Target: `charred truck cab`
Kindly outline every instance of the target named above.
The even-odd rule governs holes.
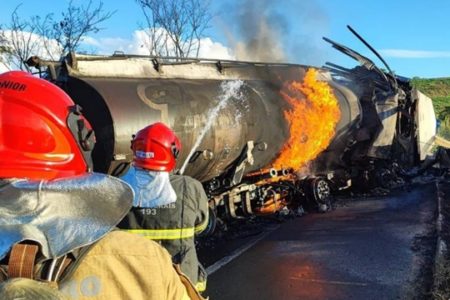
[[[354,179],[388,185],[395,171],[410,167],[426,156],[435,133],[435,119],[431,100],[410,86],[408,80],[380,70],[369,59],[338,43],[325,39],[335,48],[357,60],[361,66],[349,69],[329,63],[322,68],[300,65],[211,60],[160,58],[130,55],[94,56],[71,54],[56,66],[35,59],[31,62],[38,68],[47,67],[47,77],[61,87],[83,108],[83,112],[95,130],[97,141],[93,154],[95,171],[118,175],[125,171],[132,158],[130,143],[132,134],[151,123],[163,122],[173,129],[182,142],[183,148],[178,159],[178,169],[188,160],[184,173],[202,181],[210,199],[210,205],[221,217],[242,218],[253,215],[263,215],[307,204],[326,210],[329,204],[329,197],[335,191],[349,187]],[[332,134],[324,146],[303,162],[301,167],[290,165],[289,160],[279,163],[277,159],[286,148],[298,147],[305,150],[316,142],[312,132],[328,121],[319,119],[316,124],[303,117],[287,118],[295,102],[307,98],[305,89],[296,92],[297,100],[286,96],[286,82],[304,81],[310,69],[315,69],[314,77],[317,82],[325,84],[336,104],[339,114],[332,126]],[[239,81],[243,83],[239,92],[243,100],[233,97],[215,116],[211,127],[199,138],[211,114],[211,109],[219,105],[222,82]],[[304,132],[296,138],[292,119],[302,126]]]

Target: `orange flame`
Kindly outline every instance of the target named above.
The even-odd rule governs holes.
[[[287,168],[292,168],[298,170],[328,147],[335,133],[335,129],[340,117],[340,111],[338,101],[333,93],[331,87],[325,82],[316,80],[317,70],[313,69],[308,69],[302,82],[293,81],[285,84],[281,91],[282,96],[291,106],[290,110],[284,112],[285,117],[289,125],[290,137],[278,157],[273,164],[276,169]]]

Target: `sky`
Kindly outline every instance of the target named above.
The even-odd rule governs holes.
[[[349,67],[356,66],[357,62],[332,48],[322,37],[341,43],[372,59],[380,67],[386,68],[345,26],[350,25],[368,42],[377,50],[395,73],[402,76],[427,78],[450,77],[450,0],[302,0],[211,0],[211,10],[213,17],[202,41],[202,51],[199,57],[246,60],[251,61],[284,62],[295,63],[320,67],[329,62]],[[103,30],[86,38],[84,47],[88,50],[94,50],[99,54],[111,54],[116,50],[132,53],[140,53],[142,29],[144,17],[135,0],[103,0],[105,11],[115,11],[114,15],[101,25]],[[10,0],[3,1],[0,13],[0,23],[6,25],[10,22],[11,14],[16,7],[22,3],[18,10],[19,17],[26,19],[33,15],[45,15],[53,12],[57,18],[68,4],[68,0]],[[76,4],[87,4],[82,0],[72,0]]]

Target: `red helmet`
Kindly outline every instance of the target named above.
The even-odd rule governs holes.
[[[80,108],[60,88],[49,82],[21,71],[11,71],[0,75],[0,178],[52,179],[83,174],[89,170],[90,154],[95,142],[95,137],[89,123],[82,117]]]
[[[131,149],[133,150],[133,158],[135,166],[149,170],[160,171],[165,171],[169,172],[173,170],[175,166],[177,157],[181,148],[181,144],[178,138],[172,130],[162,123],[158,122],[141,129],[135,136],[132,141]]]

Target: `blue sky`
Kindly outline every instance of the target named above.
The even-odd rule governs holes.
[[[383,66],[358,39],[347,30],[346,25],[350,25],[364,37],[384,58],[397,74],[410,77],[417,76],[426,78],[435,77],[450,77],[450,1],[442,0],[423,1],[415,0],[282,0],[275,1],[263,0],[244,1],[231,0],[211,0],[214,17],[206,34],[216,46],[222,46],[234,51],[237,44],[258,36],[253,35],[250,23],[254,22],[253,26],[265,17],[266,25],[275,33],[268,49],[276,55],[283,51],[282,60],[288,62],[319,66],[328,61],[346,66],[355,66],[356,62],[344,56],[321,39],[324,36],[341,43],[373,59],[378,66]],[[143,14],[134,0],[104,0],[105,10],[117,10],[112,18],[103,23],[104,30],[90,37],[96,41],[95,45],[103,46],[103,52],[114,51],[114,47],[125,47],[117,50],[131,49],[124,46],[132,42],[143,21]],[[9,22],[11,13],[18,4],[23,3],[19,10],[19,15],[24,18],[33,15],[44,15],[53,11],[58,17],[62,9],[67,6],[67,0],[52,1],[48,0],[3,1],[0,13],[0,21],[4,24]],[[75,4],[88,1],[74,0]],[[211,47],[212,51],[218,47]]]

